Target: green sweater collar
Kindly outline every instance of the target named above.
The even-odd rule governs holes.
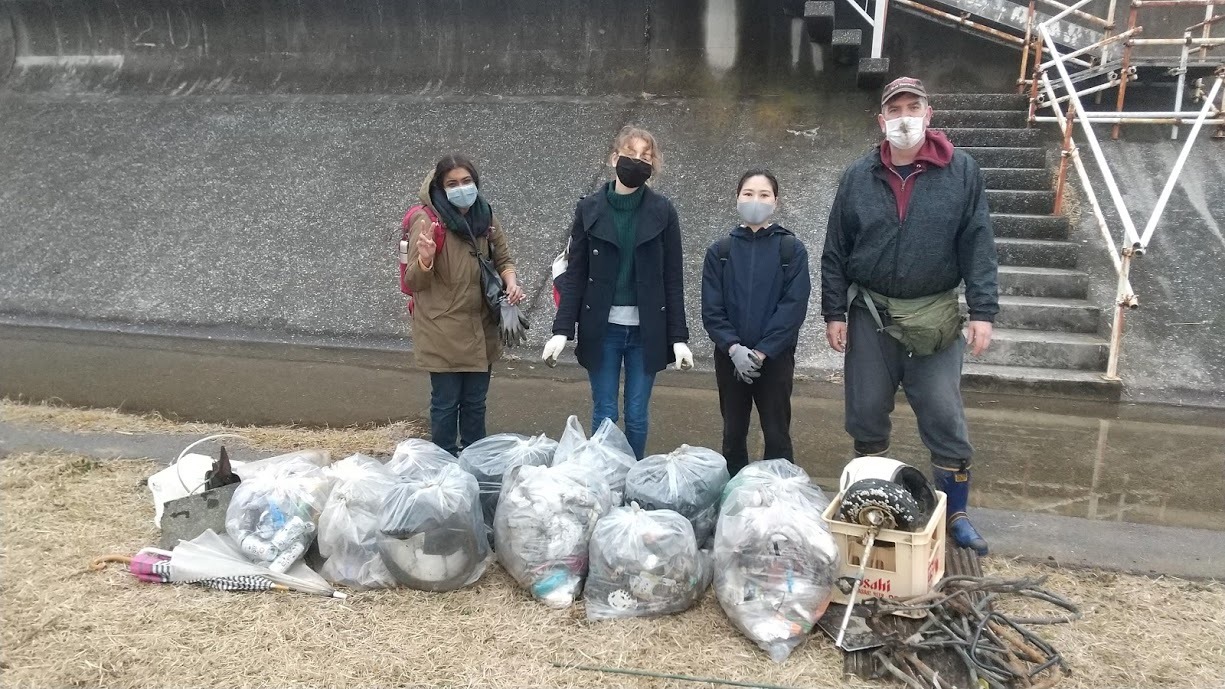
[[[616,192],[615,182],[611,182],[607,185],[606,192],[606,197],[614,210],[621,211],[631,211],[636,209],[640,205],[645,193],[645,185],[636,189],[635,191],[629,194],[620,194]]]

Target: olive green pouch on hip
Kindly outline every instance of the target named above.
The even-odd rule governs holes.
[[[884,332],[900,342],[911,355],[918,356],[929,356],[945,349],[960,337],[963,320],[955,289],[933,295],[910,299],[891,298],[872,291],[857,284],[852,284],[848,294],[848,303],[854,304],[857,298],[870,312],[878,327],[878,332]],[[877,306],[883,306],[892,321],[888,327],[884,325]]]

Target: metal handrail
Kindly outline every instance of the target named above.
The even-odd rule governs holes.
[[[1068,13],[1088,23],[1097,25],[1103,28],[1110,28],[1112,21],[1077,9],[1074,9]],[[1056,0],[1037,0],[1043,4],[1067,11],[1069,6]]]
[[[1075,51],[1064,56],[1065,61],[1101,49],[1118,42],[1125,41],[1142,32],[1142,27],[1136,27],[1124,32],[1113,36],[1107,37],[1095,43]],[[1053,66],[1053,61],[1048,61],[1039,65],[1038,69],[1044,71]]]
[[[1174,186],[1187,160],[1192,147],[1213,106],[1214,100],[1221,87],[1225,77],[1217,77],[1208,94],[1204,99],[1204,104],[1189,134],[1172,171],[1161,194],[1140,240],[1142,248],[1147,246],[1150,241],[1171,194]]]
[[[1146,252],[1203,125],[1216,123],[1225,137],[1225,67],[1219,71],[1207,94],[1197,80],[1194,93],[1204,101],[1197,114],[1182,110],[1182,98],[1190,52],[1197,49],[1206,60],[1208,48],[1225,44],[1225,38],[1212,38],[1211,27],[1225,21],[1225,15],[1214,15],[1215,8],[1225,0],[1130,0],[1126,27],[1116,32],[1117,0],[1110,0],[1108,14],[1104,19],[1081,10],[1093,0],[1081,0],[1069,6],[1057,0],[1029,0],[1024,38],[924,4],[924,0],[891,0],[899,4],[1022,47],[1021,70],[1017,83],[1020,92],[1030,91],[1030,122],[1057,122],[1063,135],[1062,154],[1055,191],[1054,214],[1062,213],[1069,161],[1077,172],[1089,206],[1118,277],[1105,378],[1117,382],[1125,313],[1140,304],[1130,281],[1131,262]],[[1138,231],[1099,141],[1094,124],[1114,124],[1112,138],[1118,138],[1121,124],[1173,124],[1176,139],[1178,124],[1193,125],[1142,233]],[[1182,47],[1175,110],[1166,112],[1123,112],[1127,84],[1138,77],[1131,61],[1134,46],[1177,45]],[[1144,30],[1138,23],[1138,11],[1146,7],[1205,7],[1204,21],[1186,28],[1181,38],[1137,38]],[[1069,17],[1105,29],[1100,41],[1062,54],[1052,35],[1052,25]],[[1122,226],[1122,243],[1117,243],[1073,134],[1078,123]],[[1084,69],[1109,63],[1109,46],[1123,44],[1121,64],[1117,71],[1081,73],[1081,78],[1106,76],[1107,83],[1078,90],[1068,66]],[[1081,97],[1111,89],[1119,88],[1115,111],[1092,112],[1085,109]],[[1039,22],[1038,4],[1056,8],[1060,12]],[[1051,108],[1055,117],[1037,116],[1037,108]],[[875,22],[875,35],[884,28],[883,16]],[[890,0],[878,0],[877,10]],[[1067,94],[1060,96],[1055,89],[1062,88]],[[1043,51],[1049,51],[1049,59],[1043,60]],[[1220,94],[1220,108],[1214,104]],[[1025,78],[1032,68],[1032,79]],[[1201,29],[1201,36],[1191,35]]]
[[[1139,237],[1113,175],[1102,151],[1089,119],[1081,117],[1079,120],[1108,190],[1123,223],[1126,242],[1134,248],[1139,247]],[[1077,4],[1037,26],[1046,48],[1053,57],[1057,69],[1069,94],[1077,113],[1086,112],[1056,45],[1050,34],[1049,26],[1068,14],[1073,10],[1088,4],[1094,0],[1079,0]]]
[[[875,23],[872,16],[868,14],[864,8],[860,6],[856,0],[845,0],[866,22],[869,27],[874,27]]]
[[[1225,73],[1219,74],[1204,101],[1185,143],[1141,235],[1137,235],[1136,228],[1092,127],[1093,116],[1087,113],[1065,64],[1066,56],[1061,54],[1050,33],[1050,25],[1061,17],[1057,16],[1037,25],[1037,30],[1051,59],[1036,71],[1036,80],[1040,79],[1048,97],[1048,106],[1052,108],[1064,134],[1063,153],[1065,160],[1070,158],[1075,165],[1099,228],[1105,241],[1118,277],[1114,317],[1112,322],[1106,373],[1103,378],[1119,381],[1118,366],[1126,309],[1137,308],[1139,301],[1130,282],[1131,260],[1145,253],[1200,130],[1215,109],[1214,102],[1225,79]],[[1124,231],[1124,248],[1120,251],[1113,239],[1092,183],[1080,157],[1078,148],[1072,141],[1072,120],[1079,119],[1085,138],[1093,154],[1103,181],[1113,201]],[[1048,65],[1055,67],[1063,83],[1069,102],[1069,117],[1065,116],[1047,69],[1040,69]],[[1062,162],[1056,192],[1057,204],[1061,199],[1065,179],[1066,162]],[[1126,113],[1136,120],[1165,113]],[[1082,0],[1064,11],[1065,15],[1092,0]],[[1188,48],[1192,43],[1189,29],[1185,36],[1184,61]],[[1135,31],[1134,13],[1137,2],[1133,4],[1133,18],[1128,31]]]
[[[1114,240],[1110,233],[1109,224],[1104,215],[1096,194],[1093,189],[1092,183],[1079,152],[1079,148],[1072,142],[1070,132],[1072,122],[1060,107],[1054,107],[1061,130],[1065,132],[1063,158],[1072,160],[1084,188],[1094,217],[1105,242],[1110,250],[1109,254],[1116,271],[1120,273],[1122,269],[1120,253]],[[1047,92],[1053,95],[1054,89],[1048,75],[1042,74],[1043,85]],[[1075,112],[1070,112],[1071,118],[1075,119]],[[1134,293],[1128,284],[1128,292]]]

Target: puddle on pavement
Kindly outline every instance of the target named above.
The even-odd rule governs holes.
[[[1225,530],[1225,431],[1218,427],[1090,418],[1015,409],[966,409],[975,452],[972,506],[1114,521]],[[807,453],[800,462],[824,483],[833,484],[849,449],[849,442],[841,429],[841,401],[816,400],[797,404],[797,425]],[[928,453],[919,440],[909,408],[894,413],[893,457],[921,466],[927,465]]]
[[[1129,407],[1126,419],[1083,416],[1092,406],[1034,398],[1019,398],[1012,408],[972,401],[966,409],[976,450],[972,506],[1125,522],[1225,530],[1225,413],[1218,410],[1194,417],[1163,407]],[[408,369],[403,354],[348,356],[339,361],[312,361],[297,348],[295,357],[246,345],[234,350],[258,350],[258,357],[158,349],[0,341],[0,353],[13,358],[12,378],[0,387],[36,399],[58,397],[74,404],[156,409],[202,419],[252,423],[291,418],[309,424],[339,425],[424,416],[429,412],[427,376]],[[497,373],[489,398],[489,432],[547,433],[556,438],[570,413],[589,423],[590,403],[588,383],[576,372],[567,380],[517,376],[510,363]],[[684,443],[720,448],[722,430],[716,390],[678,387],[664,383],[654,388],[650,452],[666,452]],[[843,425],[842,400],[815,397],[797,388],[792,422],[798,462],[824,486],[833,486],[852,450]],[[894,415],[893,457],[926,469],[928,454],[919,441],[910,409],[901,403]],[[1058,411],[1017,409],[1019,403]],[[1119,407],[1103,407],[1110,416],[1120,416]],[[760,447],[760,437],[754,430],[750,446]],[[183,371],[190,371],[191,385],[183,385]]]
[[[972,506],[1094,519],[1225,531],[1225,430],[1223,426],[1091,418],[1059,413],[971,407],[966,408],[975,452]],[[851,442],[843,430],[842,400],[799,398],[794,401],[793,432],[798,462],[825,487],[835,486],[842,467],[851,455]],[[653,406],[652,451],[684,442],[718,444],[721,430],[715,392],[657,388]],[[903,404],[894,413],[893,457],[926,469],[929,455],[918,437],[912,412]],[[760,438],[751,436],[751,445],[760,448]]]

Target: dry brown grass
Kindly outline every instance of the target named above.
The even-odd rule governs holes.
[[[236,433],[246,437],[246,445],[259,450],[287,452],[314,448],[328,450],[336,459],[355,453],[374,454],[389,453],[397,443],[407,438],[423,436],[427,428],[420,421],[401,421],[387,424],[342,428],[319,428],[292,426],[238,426],[174,421],[157,414],[131,414],[112,409],[96,409],[78,408],[47,403],[25,403],[0,398],[0,422],[38,426],[75,433],[166,434],[202,436],[220,433]]]
[[[1225,584],[1218,582],[1195,582],[1163,577],[1153,579],[1105,572],[1057,570],[991,558],[990,567],[992,575],[1014,578],[1049,575],[1045,587],[1079,603],[1085,616],[1075,624],[1040,627],[1039,632],[1063,654],[1076,673],[1059,687],[1165,687],[1219,689],[1225,686]],[[1000,608],[1004,613],[1037,616],[1059,612],[1039,604],[1017,604],[1013,598]]]
[[[518,687],[695,686],[687,683],[558,669],[551,662],[594,664],[804,687],[845,686],[839,657],[825,637],[815,637],[779,667],[731,627],[710,594],[697,610],[664,619],[586,623],[579,608],[557,612],[533,602],[496,566],[472,589],[442,595],[400,590],[353,594],[346,602],[295,594],[230,594],[191,587],[145,584],[114,569],[99,573],[85,571],[88,560],[104,552],[131,552],[157,539],[149,521],[151,502],[140,482],[158,466],[140,461],[97,462],[80,456],[14,455],[0,462],[3,563],[0,685],[20,687],[75,686],[136,687],[239,686],[262,687],[410,685]],[[993,573],[1009,576],[1051,575],[1050,587],[1081,602],[1089,614],[1077,625],[1049,629],[1049,635],[1076,668],[1066,687],[1219,687],[1225,675],[1225,586],[1053,570],[991,560]],[[848,686],[882,686],[855,681]]]
[[[88,560],[102,551],[131,552],[157,539],[148,519],[151,503],[138,482],[157,467],[152,463],[128,461],[97,462],[86,458],[57,455],[21,455],[0,462],[5,556],[3,568],[3,685],[8,686],[95,685],[113,687],[186,686],[354,686],[389,685],[504,686],[665,686],[657,681],[597,676],[554,668],[550,662],[579,662],[751,679],[789,685],[836,685],[840,661],[825,643],[813,643],[797,652],[785,666],[776,666],[733,630],[711,598],[689,614],[663,619],[589,625],[575,608],[557,613],[532,601],[496,566],[472,589],[444,595],[401,590],[357,593],[344,602],[294,594],[229,594],[201,589],[140,583],[115,569],[100,574],[84,571]]]

